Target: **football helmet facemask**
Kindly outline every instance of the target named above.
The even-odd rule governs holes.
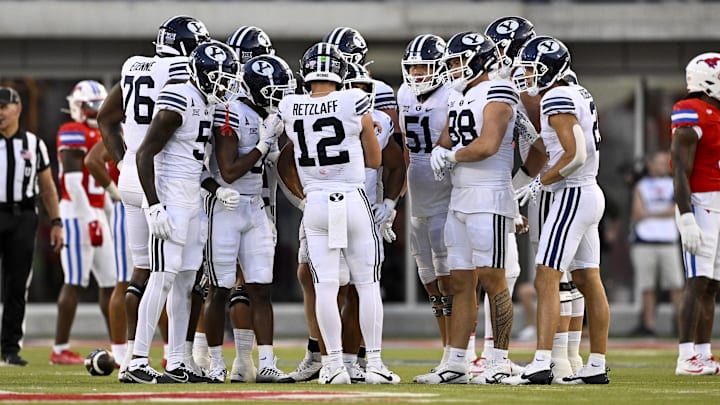
[[[526,91],[529,95],[533,96],[537,95],[541,91],[551,86],[559,80],[563,79],[570,67],[571,59],[570,54],[566,46],[560,41],[552,37],[546,36],[537,36],[526,43],[521,49],[514,64],[516,66],[524,69],[524,73],[513,75],[513,80],[520,91]]]
[[[206,97],[209,104],[215,104],[228,101],[233,94],[233,90],[239,88],[239,62],[235,53],[231,47],[219,41],[213,40],[201,44],[190,54],[189,65],[190,76],[196,86]]]
[[[370,95],[371,104],[374,105],[375,95],[375,82],[371,77],[367,69],[363,65],[355,63],[348,63],[346,75],[344,79],[344,89],[353,89],[355,84],[362,84],[368,87],[364,90]]]
[[[156,47],[156,54],[160,56],[189,56],[192,51],[200,44],[209,41],[211,38],[204,24],[200,21],[192,17],[186,16],[176,16],[167,20],[159,27],[157,37],[154,43]]]
[[[347,27],[338,27],[334,29],[324,37],[323,41],[332,44],[336,46],[347,63],[354,63],[365,64],[365,60],[368,49],[365,39],[362,36],[357,30]]]
[[[273,55],[261,55],[250,59],[243,66],[241,87],[243,92],[255,105],[263,108],[269,113],[277,112],[278,103],[285,95],[294,93],[297,85],[292,72],[288,64],[282,59]]]
[[[458,91],[464,91],[468,84],[486,72],[489,72],[495,69],[499,61],[499,53],[493,41],[483,34],[475,32],[463,32],[454,35],[448,42],[443,56],[443,60],[446,70],[444,74],[445,78],[444,83]]]
[[[339,89],[342,85],[345,76],[347,71],[347,63],[336,46],[325,42],[321,42],[311,46],[305,53],[300,61],[300,70],[306,91],[310,89],[310,82],[315,81],[328,81],[336,83]]]
[[[441,85],[443,81],[443,73],[445,66],[442,61],[446,45],[445,41],[439,36],[430,34],[417,35],[407,46],[401,63],[404,82],[416,96],[428,93]],[[425,74],[418,74],[411,71],[412,67],[419,65],[425,66]]]
[[[254,26],[241,26],[232,34],[227,38],[226,43],[234,49],[242,66],[246,64],[250,59],[260,55],[275,55],[275,50],[269,37],[262,29]]]
[[[720,100],[720,53],[710,52],[701,54],[693,58],[686,67],[686,80],[688,92],[701,92],[715,99]]]
[[[515,16],[508,16],[499,18],[492,22],[486,29],[485,34],[494,41],[500,52],[501,60],[499,67],[499,73],[502,78],[508,78],[510,75],[510,69],[520,49],[525,42],[535,37],[536,35],[533,24],[528,20],[524,18]]]
[[[68,102],[69,109],[69,113],[72,119],[77,122],[84,122],[93,127],[97,127],[97,122],[96,118],[101,105],[107,96],[107,92],[104,86],[99,82],[92,80],[84,80],[77,83],[66,98]]]

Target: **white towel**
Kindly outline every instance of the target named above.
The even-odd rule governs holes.
[[[347,216],[346,199],[344,194],[339,192],[335,192],[328,195],[328,247],[332,249],[339,248],[347,248]]]

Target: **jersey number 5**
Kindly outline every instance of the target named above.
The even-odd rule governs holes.
[[[194,142],[201,143],[200,149],[193,149],[193,155],[198,161],[203,161],[205,157],[205,149],[206,143],[210,140],[211,134],[210,127],[211,129],[211,122],[207,121],[200,121],[198,135]]]
[[[299,166],[324,166],[347,163],[349,162],[349,154],[347,150],[338,152],[336,156],[328,156],[327,147],[341,144],[345,137],[344,128],[341,121],[334,117],[327,117],[316,120],[312,126],[313,132],[322,132],[323,128],[332,126],[335,136],[326,138],[322,138],[318,141],[316,146],[317,154],[317,161],[309,156],[308,149],[308,145],[306,139],[303,120],[296,120],[293,125],[293,129],[297,133],[299,146],[301,150],[301,155],[298,161]]]

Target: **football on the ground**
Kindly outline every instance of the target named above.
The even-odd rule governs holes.
[[[103,349],[95,349],[85,358],[84,364],[89,373],[94,376],[106,376],[112,373],[115,368],[115,359],[109,352]]]

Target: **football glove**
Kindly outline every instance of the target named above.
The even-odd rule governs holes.
[[[89,222],[88,223],[88,229],[90,238],[91,246],[95,247],[102,246],[103,241],[103,237],[102,228],[98,220],[94,220]]]
[[[239,206],[240,200],[240,196],[239,192],[231,188],[225,187],[217,187],[215,194],[216,198],[221,202],[226,209],[230,210],[234,210]]]
[[[703,238],[701,229],[697,224],[693,212],[688,212],[676,217],[677,225],[681,235],[681,239],[683,247],[687,252],[694,255],[697,254],[701,246]]]
[[[387,222],[390,218],[394,210],[396,204],[394,200],[387,198],[385,198],[382,203],[374,204],[372,208],[374,220],[375,224],[379,224]]]
[[[533,178],[528,175],[520,168],[513,177],[512,180],[513,189],[518,190],[523,187],[529,184],[533,181]]]
[[[160,203],[157,203],[147,208],[146,215],[149,229],[154,236],[160,239],[166,240],[170,239],[174,225],[171,219],[164,208]]]
[[[392,228],[393,223],[396,216],[396,210],[392,210],[390,218],[385,222],[380,225],[381,234],[384,240],[388,243],[394,242],[397,238],[396,234]]]
[[[520,214],[518,214],[514,219],[515,233],[520,235],[526,233],[530,230],[529,229],[528,219],[524,216]]]
[[[264,157],[277,141],[282,132],[282,120],[278,114],[272,114],[265,119],[259,126],[259,132],[260,138],[256,146],[256,147]]]
[[[531,199],[535,204],[537,201],[537,194],[541,189],[543,185],[540,180],[540,174],[528,184],[515,191],[515,199],[519,202],[519,206],[523,206]]]
[[[431,167],[436,175],[448,166],[448,162],[452,163],[456,163],[455,156],[455,152],[440,146],[436,146],[432,151],[431,156]]]

